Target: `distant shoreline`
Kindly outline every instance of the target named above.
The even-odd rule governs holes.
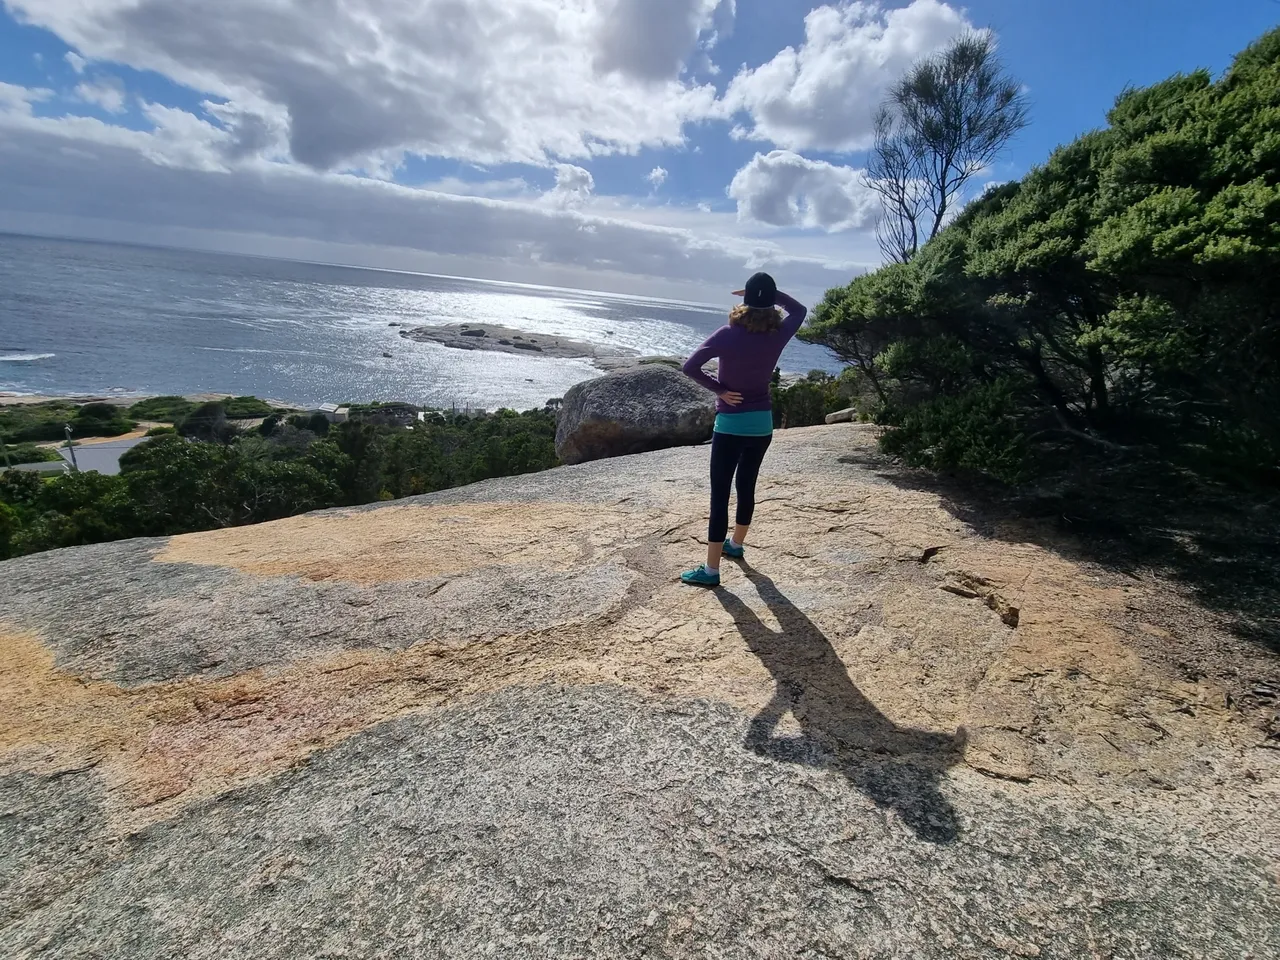
[[[18,406],[57,402],[80,404],[107,403],[122,407],[128,407],[145,400],[168,395],[154,392],[119,394],[110,393],[106,394],[81,393],[73,394],[22,394],[11,392],[0,392],[0,406]],[[192,393],[181,395],[183,399],[196,403],[203,403],[229,399],[238,395],[231,393]],[[298,403],[267,398],[257,398],[276,408],[304,411],[313,408]]]

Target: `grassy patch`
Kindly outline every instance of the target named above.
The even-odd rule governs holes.
[[[53,401],[45,403],[17,405],[0,407],[0,442],[17,443],[57,440],[63,438],[63,425],[75,418],[79,408],[76,404],[60,401]]]
[[[269,416],[279,411],[258,397],[248,396],[230,398],[222,402],[226,417],[233,420],[240,419],[253,419]]]
[[[168,395],[142,400],[128,408],[128,416],[136,420],[145,420],[177,425],[202,405],[179,396]],[[255,419],[283,412],[255,396],[241,396],[212,401],[221,407],[227,419]]]
[[[61,461],[61,457],[55,450],[30,443],[23,443],[10,446],[6,445],[3,451],[5,456],[0,456],[0,467],[3,467],[6,455],[8,462],[15,465],[22,464]]]
[[[70,425],[74,438],[119,436],[132,430],[135,425],[120,408],[108,403],[93,403],[82,406],[66,401],[49,401],[44,403],[0,407],[0,441],[12,444],[62,440],[65,435],[65,426]]]
[[[179,422],[196,407],[196,404],[180,396],[161,396],[142,400],[128,408],[127,415],[134,419],[175,424]]]

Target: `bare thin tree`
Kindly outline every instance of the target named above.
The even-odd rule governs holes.
[[[875,116],[875,137],[868,169],[868,183],[882,197],[882,214],[876,231],[882,251],[889,260],[906,262],[942,228],[969,180],[993,162],[1012,137],[1027,124],[1027,104],[1019,83],[1006,74],[996,54],[996,41],[989,31],[965,33],[940,52],[915,64],[893,87]]]

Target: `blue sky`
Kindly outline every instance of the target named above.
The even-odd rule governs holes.
[[[861,179],[871,109],[906,66],[969,27],[994,30],[1006,68],[1028,89],[1031,123],[989,173],[991,180],[1016,179],[1060,144],[1099,124],[1119,91],[1203,66],[1219,74],[1242,47],[1280,21],[1280,5],[1272,0],[1222,0],[1216,4],[1120,0],[853,3],[848,0],[424,0],[415,6],[383,0],[230,0],[176,4],[168,0],[4,0],[0,18],[1,228],[166,243],[474,275],[691,296],[760,266],[794,277],[793,287],[817,292],[877,263],[873,199]]]

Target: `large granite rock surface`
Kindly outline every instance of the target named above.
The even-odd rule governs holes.
[[[674,579],[701,554],[707,450],[682,448],[570,467],[368,508],[331,511],[255,527],[57,551],[0,564],[0,957],[127,957],[876,958],[1268,958],[1280,955],[1279,756],[1259,690],[1276,689],[1276,661],[1155,573],[1116,574],[1078,560],[1072,547],[999,522],[979,527],[877,457],[868,427],[838,426],[779,432],[766,463],[747,564],[726,566],[722,590],[695,592]]]

